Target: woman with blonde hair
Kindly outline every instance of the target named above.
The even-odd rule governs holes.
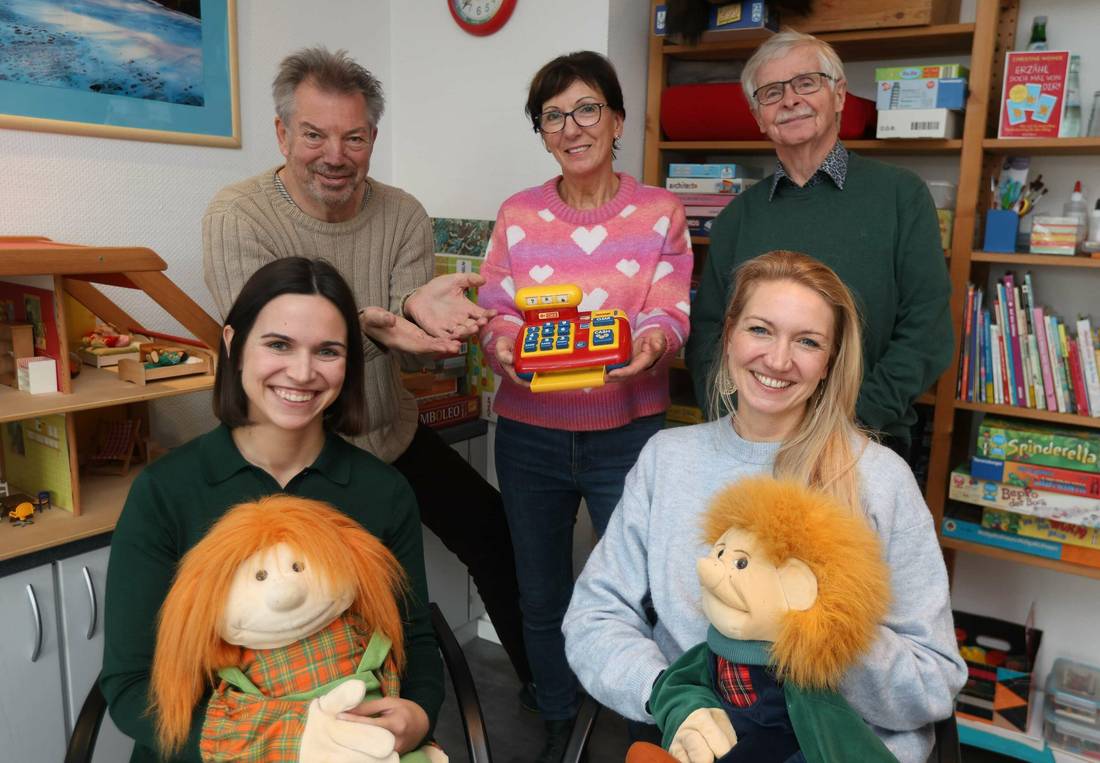
[[[966,668],[956,648],[945,568],[929,512],[907,464],[891,450],[869,439],[855,424],[855,405],[861,378],[861,331],[854,298],[832,270],[805,254],[774,250],[745,263],[735,273],[735,287],[724,316],[720,355],[712,392],[731,412],[714,422],[665,430],[649,441],[627,479],[623,498],[579,580],[564,622],[567,656],[579,680],[596,699],[631,720],[634,737],[647,739],[655,728],[646,705],[655,679],[680,655],[705,639],[707,624],[701,606],[694,561],[708,552],[699,529],[709,498],[725,486],[747,476],[765,474],[795,479],[833,495],[878,532],[891,573],[892,606],[866,657],[844,677],[840,691],[903,763],[924,763],[933,744],[932,723],[953,713],[954,696],[966,680]]]

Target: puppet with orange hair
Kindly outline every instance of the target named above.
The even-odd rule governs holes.
[[[704,518],[704,537],[713,550],[697,563],[704,611],[710,623],[706,642],[686,652],[657,679],[648,704],[663,733],[663,748],[638,742],[629,750],[626,763],[739,763],[823,763],[896,761],[893,755],[837,691],[845,671],[869,650],[889,604],[889,572],[877,537],[866,521],[824,494],[788,481],[759,476],[738,482],[717,494]]]
[[[233,507],[184,557],[160,613],[151,682],[151,707],[161,748],[167,755],[179,750],[187,739],[199,701],[209,686],[215,686],[201,723],[200,751],[204,761],[244,761],[248,763],[446,763],[441,749],[428,745],[398,757],[394,736],[384,728],[339,716],[364,700],[399,694],[398,678],[404,667],[403,632],[397,598],[405,592],[405,573],[392,553],[354,520],[326,504],[298,497],[278,495]]]

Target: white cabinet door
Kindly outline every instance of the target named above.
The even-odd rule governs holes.
[[[63,697],[52,569],[48,564],[0,578],[0,733],[0,758],[12,761],[61,761],[64,756],[67,738],[63,712]]]
[[[67,689],[68,715],[70,726],[75,722],[89,689],[98,676],[102,665],[105,588],[110,547],[105,547],[57,562],[61,626],[64,648],[63,670]],[[129,760],[134,742],[119,730],[108,715],[103,720],[95,748],[93,763],[112,763]]]

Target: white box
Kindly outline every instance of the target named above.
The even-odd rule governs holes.
[[[939,139],[959,138],[961,131],[961,123],[958,112],[946,109],[907,109],[899,110],[878,111],[878,117],[876,137],[882,139],[904,138]]]
[[[52,358],[36,356],[17,359],[18,373],[18,389],[34,394],[58,392],[57,382],[56,361]]]

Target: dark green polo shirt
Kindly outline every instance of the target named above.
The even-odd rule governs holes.
[[[117,727],[137,741],[132,761],[158,761],[153,721],[146,713],[157,613],[168,592],[179,560],[231,506],[279,492],[325,501],[357,520],[394,553],[409,577],[410,593],[402,607],[408,668],[402,680],[402,696],[424,707],[433,726],[443,698],[442,667],[430,620],[419,514],[412,488],[397,470],[331,433],[316,461],[281,488],[271,475],[247,462],[238,450],[227,427],[222,426],[172,451],[142,471],[134,482],[112,539],[106,598],[104,663],[101,684]],[[196,711],[188,743],[176,761],[199,761],[198,744],[205,711],[205,698]]]

